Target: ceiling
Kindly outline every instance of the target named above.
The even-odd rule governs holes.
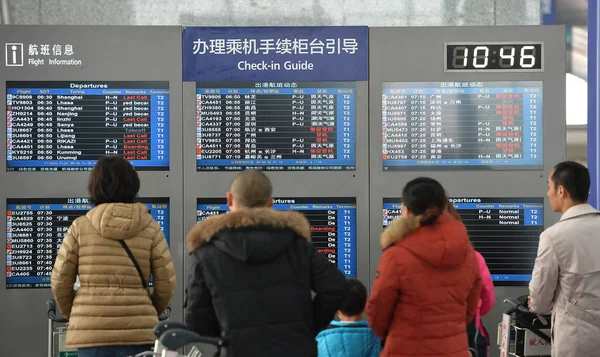
[[[583,26],[587,27],[588,19],[588,0],[556,0],[557,23],[561,24],[579,26]]]

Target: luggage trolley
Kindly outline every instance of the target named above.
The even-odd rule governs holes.
[[[56,304],[53,298],[46,302],[48,321],[48,351],[47,357],[77,357],[77,349],[68,349],[66,346],[66,333],[68,322],[64,317],[58,317],[56,314]]]
[[[56,313],[56,303],[54,299],[51,299],[46,302],[48,321],[48,351],[47,357],[77,357],[77,349],[68,349],[66,346],[66,334],[68,325],[68,321],[63,317],[58,317]],[[170,316],[171,308],[168,306],[164,313],[159,317],[159,321],[167,320]],[[155,330],[154,332],[158,339],[160,332]],[[152,350],[150,353],[144,356],[151,356],[155,355]],[[155,345],[155,350],[159,348],[158,341]]]
[[[502,301],[505,305],[503,312],[503,320],[498,326],[498,343],[501,357],[551,357],[551,317],[538,315],[530,311],[527,306],[527,296],[523,296],[518,299],[512,298],[507,298]]]

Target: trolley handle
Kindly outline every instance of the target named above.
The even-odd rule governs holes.
[[[185,323],[176,321],[161,321],[153,328],[153,332],[157,339],[159,339],[162,335],[164,333],[170,329],[177,328],[183,329],[187,329],[187,327]]]
[[[187,329],[174,328],[166,331],[159,339],[160,343],[169,351],[175,351],[191,343],[200,343],[209,344],[217,347],[217,355],[226,342],[222,338],[202,336],[192,331]]]
[[[46,302],[47,311],[47,315],[49,319],[55,322],[61,323],[65,323],[69,321],[66,318],[62,317],[57,317],[56,314],[56,303],[54,299],[51,299]]]
[[[506,314],[511,314],[517,311],[521,313],[531,313],[531,312],[527,307],[523,306],[519,300],[514,298],[505,298],[503,301],[506,306],[503,312]]]

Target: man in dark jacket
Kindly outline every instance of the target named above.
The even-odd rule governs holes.
[[[272,187],[270,180],[260,171],[244,171],[235,178],[227,195],[229,213],[211,217],[197,224],[188,235],[186,241],[190,254],[189,274],[187,280],[185,311],[185,321],[192,330],[204,336],[223,336],[226,341],[225,353],[227,357],[253,356],[270,357],[317,357],[315,336],[329,324],[345,298],[345,279],[342,273],[312,246],[310,225],[304,216],[298,212],[273,210]],[[317,293],[313,299],[312,292]]]

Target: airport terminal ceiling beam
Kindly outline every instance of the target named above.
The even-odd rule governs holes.
[[[1,24],[5,25],[9,25],[10,23],[10,7],[8,3],[8,0],[0,0],[1,21],[0,25]]]

